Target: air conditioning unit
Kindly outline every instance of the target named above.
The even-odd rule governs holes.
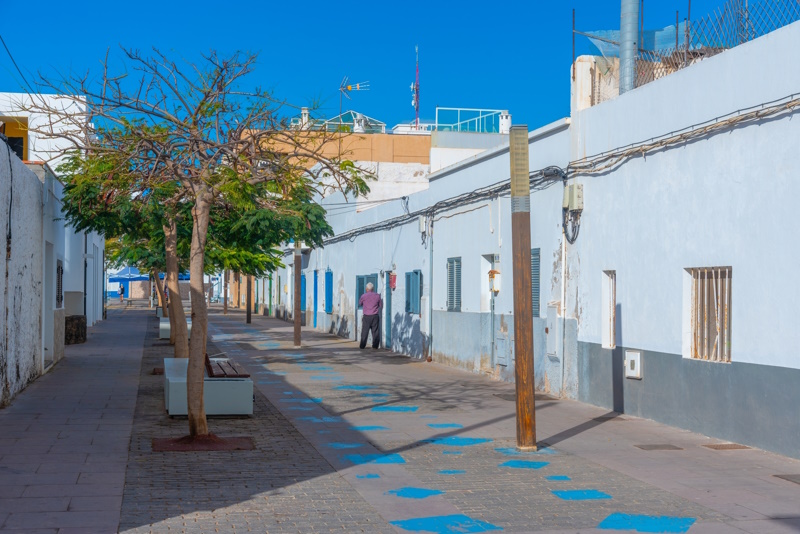
[[[632,379],[642,379],[641,358],[641,352],[637,351],[625,350],[625,377]]]

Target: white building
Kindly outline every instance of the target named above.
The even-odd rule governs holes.
[[[530,171],[556,167],[567,173],[567,185],[581,185],[584,203],[576,242],[564,240],[563,186],[559,173],[548,173],[531,197],[533,299],[535,387],[542,391],[800,458],[800,420],[795,407],[800,403],[800,361],[797,357],[800,287],[794,274],[799,257],[792,240],[799,226],[792,209],[777,201],[799,196],[797,147],[800,136],[800,69],[788,67],[785,51],[800,49],[800,23],[795,23],[592,107],[574,110],[572,116],[529,132]],[[513,381],[514,335],[510,200],[506,189],[510,167],[507,144],[480,152],[429,174],[429,188],[368,210],[328,210],[336,235],[321,249],[304,253],[305,324],[353,339],[360,333],[357,298],[365,282],[373,281],[384,297],[383,344],[393,350]],[[285,256],[290,265],[273,276],[273,301],[291,306],[291,255]],[[488,270],[501,271],[502,285],[496,296],[490,291]],[[323,200],[323,204],[341,204],[341,195]]]
[[[93,232],[77,233],[64,221],[61,209],[62,184],[53,169],[59,162],[63,142],[42,138],[29,131],[30,125],[43,124],[44,118],[28,111],[28,95],[3,93],[0,97],[0,120],[6,141],[0,142],[0,198],[5,207],[4,226],[11,228],[11,246],[8,266],[9,282],[5,284],[7,321],[3,325],[20,344],[8,346],[0,367],[23,370],[8,373],[15,376],[3,390],[1,403],[7,402],[30,381],[46,371],[63,356],[66,316],[84,316],[89,327],[103,318],[103,258],[105,243],[102,236]],[[25,266],[14,282],[12,263],[18,261]],[[20,187],[31,189],[35,194],[20,197]],[[36,304],[23,306],[19,296],[27,301],[32,298],[39,300]],[[36,341],[27,337],[29,332],[35,332]],[[26,235],[27,239],[16,241],[17,235]],[[41,96],[51,101],[58,102],[56,97]],[[32,310],[37,310],[36,316],[31,316]]]

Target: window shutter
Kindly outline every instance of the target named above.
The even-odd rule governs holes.
[[[453,311],[454,307],[454,261],[452,258],[447,260],[447,311]]]
[[[377,293],[379,292],[378,289],[378,275],[376,274],[371,274],[373,275],[369,275],[365,278],[367,283],[372,283],[373,285],[373,291]]]
[[[532,317],[540,317],[540,248],[531,249],[531,267],[532,301]]]
[[[413,277],[413,273],[407,272],[405,275],[405,311],[408,313],[413,313],[413,306],[412,302],[413,298],[412,293]]]
[[[357,276],[356,291],[357,292],[356,299],[356,304],[358,309],[361,309],[362,307],[359,302],[360,301],[360,297],[364,294],[365,290],[365,284],[366,284],[364,276]]]
[[[333,302],[333,274],[331,270],[327,270],[325,273],[325,313],[332,314]]]
[[[412,274],[412,313],[420,313],[420,272],[415,270]]]
[[[301,297],[301,311],[306,311],[306,277],[303,272],[301,275],[301,293],[300,291]]]
[[[461,258],[456,258],[454,263],[455,273],[455,311],[461,311]]]

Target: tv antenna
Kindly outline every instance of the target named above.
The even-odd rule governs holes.
[[[353,84],[349,82],[349,77],[345,76],[342,81],[339,88],[340,96],[340,111],[339,115],[340,127],[341,130],[343,108],[342,107],[343,97],[351,99],[350,93],[353,91],[369,91],[369,81],[361,82]]]
[[[415,82],[411,84],[412,98],[412,105],[415,109],[415,129],[419,131],[419,92],[420,88],[419,75],[419,61],[418,46],[419,45],[415,46],[416,62],[416,75]]]

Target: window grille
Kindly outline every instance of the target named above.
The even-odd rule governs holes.
[[[692,279],[692,304],[691,315],[692,337],[692,347],[691,354],[693,358],[710,361],[730,363],[731,359],[731,297],[732,267],[727,267],[689,268]]]
[[[461,311],[461,257],[447,259],[447,311]]]
[[[405,311],[408,313],[419,314],[421,310],[422,280],[421,271],[416,270],[405,274]]]
[[[540,248],[531,249],[531,277],[532,299],[532,316],[536,318],[540,317]]]
[[[327,270],[325,273],[325,314],[332,314],[333,306],[333,274],[331,270]]]
[[[63,298],[63,265],[61,260],[57,260],[57,267],[56,272],[57,276],[56,285],[56,308],[62,308],[64,299]]]

